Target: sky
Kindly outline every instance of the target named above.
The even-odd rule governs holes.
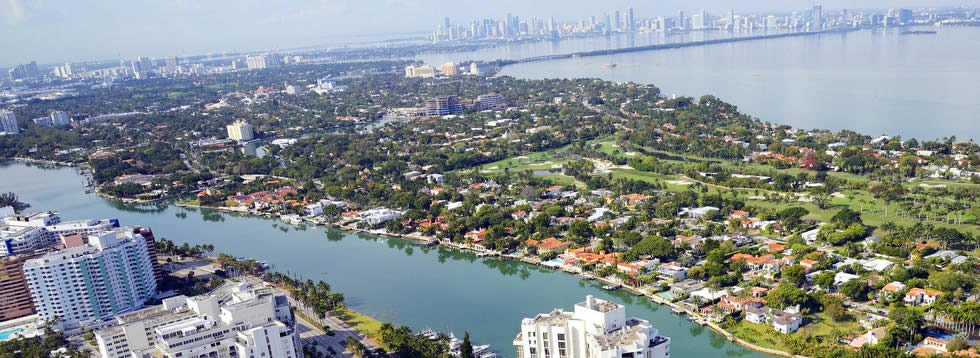
[[[824,9],[914,7],[926,5],[934,7],[959,6],[979,8],[980,0],[759,0],[750,1],[728,0],[375,0],[30,0],[0,0],[0,68],[34,60],[41,64],[114,59],[131,59],[137,56],[162,57],[241,51],[272,50],[378,39],[380,34],[432,32],[447,15],[456,23],[466,23],[476,18],[500,19],[509,12],[516,16],[554,17],[560,22],[577,20],[632,6],[638,19],[659,16],[676,16],[678,11],[693,12],[703,8],[710,13],[745,12],[805,10],[819,3]]]

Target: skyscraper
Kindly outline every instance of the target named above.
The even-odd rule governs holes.
[[[612,19],[615,23],[612,25],[615,30],[619,30],[622,29],[622,24],[620,12],[619,10],[614,10],[613,14],[614,14]]]
[[[166,58],[165,62],[166,68],[167,73],[177,73],[178,59],[176,56],[171,56]]]
[[[145,79],[150,69],[151,64],[149,59],[145,57],[138,57],[132,61],[132,70],[134,75],[136,79]],[[66,63],[66,67],[68,66]]]
[[[7,110],[0,110],[0,133],[16,134],[20,133],[19,129],[14,112]]]
[[[450,24],[450,19],[449,17],[445,17],[444,20],[444,29],[449,29],[451,25]]]
[[[677,27],[681,28],[685,28],[685,18],[683,10],[679,11],[677,26]]]
[[[149,250],[144,238],[132,232],[123,230],[98,233],[88,237],[88,243],[83,243],[79,237],[77,244],[24,262],[23,269],[38,315],[43,319],[59,318],[60,322],[68,327],[77,327],[87,321],[110,317],[116,314],[141,308],[145,302],[156,293],[157,283]]]
[[[252,126],[248,123],[242,120],[238,120],[232,124],[227,126],[228,138],[241,142],[242,141],[247,141],[253,139],[254,135]]]
[[[821,5],[814,5],[812,11],[813,22],[814,28],[813,30],[821,30],[823,26],[822,17],[822,9]]]
[[[636,29],[635,25],[634,10],[631,6],[627,11],[627,26],[629,31],[633,31]]]

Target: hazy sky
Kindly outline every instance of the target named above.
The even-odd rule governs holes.
[[[980,7],[980,0],[766,0],[746,1],[724,0],[588,0],[322,0],[316,1],[222,0],[0,0],[0,67],[33,60],[44,63],[122,58],[127,59],[140,55],[156,57],[202,54],[225,51],[274,49],[369,39],[373,34],[397,32],[430,32],[448,15],[454,23],[488,17],[500,20],[507,11],[519,16],[556,17],[556,21],[575,20],[621,8],[633,7],[638,18],[657,16],[675,16],[678,10],[692,12],[702,8],[718,15],[733,7],[738,12],[803,10],[819,2],[826,9],[844,8],[873,8],[929,6],[955,6]]]

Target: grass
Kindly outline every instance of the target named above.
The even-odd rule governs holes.
[[[354,329],[373,340],[377,344],[381,345],[386,351],[391,351],[388,347],[382,344],[379,334],[382,322],[353,310],[345,308],[341,308],[333,311],[332,314],[342,320]]]
[[[750,343],[763,347],[785,351],[789,351],[782,340],[783,335],[778,333],[772,334],[771,326],[767,324],[758,324],[743,320],[734,326],[726,329],[731,333],[740,338]],[[843,336],[846,337],[854,336],[866,330],[857,322],[853,320],[842,322],[834,322],[827,317],[826,314],[821,312],[815,315],[819,318],[819,322],[810,322],[799,329],[794,335],[808,334],[814,338],[823,342],[833,342],[833,333],[834,329],[840,329]]]
[[[511,171],[540,170],[558,169],[568,160],[560,159],[554,159],[552,155],[566,147],[562,147],[546,151],[529,153],[525,155],[508,158],[482,165],[477,167],[480,171],[491,172],[501,172],[505,169],[510,169]]]
[[[743,319],[735,325],[726,329],[728,331],[738,337],[748,342],[763,347],[783,351],[788,351],[788,349],[783,343],[778,334],[775,335],[769,334],[771,326],[749,322]]]

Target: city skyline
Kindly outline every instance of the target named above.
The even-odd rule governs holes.
[[[332,46],[394,38],[418,37],[428,34],[447,17],[457,24],[485,18],[502,18],[506,12],[521,16],[552,17],[561,23],[604,14],[615,9],[635,8],[636,19],[660,16],[676,16],[679,10],[691,13],[702,10],[719,15],[733,8],[738,12],[751,13],[762,11],[792,11],[810,8],[818,2],[810,1],[776,2],[771,1],[725,2],[710,0],[689,3],[669,2],[651,5],[640,2],[618,0],[600,3],[586,3],[573,7],[559,6],[553,1],[529,3],[505,1],[478,8],[469,5],[432,0],[416,3],[388,0],[380,4],[353,5],[346,1],[324,1],[314,5],[275,6],[258,2],[230,3],[193,3],[181,1],[143,5],[93,3],[80,6],[70,3],[59,4],[13,0],[0,4],[0,25],[6,33],[22,35],[2,38],[0,46],[7,49],[0,57],[0,66],[5,67],[36,61],[41,64],[127,59],[143,56],[158,58],[228,52],[244,52],[316,46]],[[819,2],[825,10],[843,8],[857,9],[928,6],[935,7],[977,7],[980,1],[941,1],[925,4],[915,1],[889,1],[870,0],[854,2],[832,1]],[[359,21],[370,17],[376,21]]]

